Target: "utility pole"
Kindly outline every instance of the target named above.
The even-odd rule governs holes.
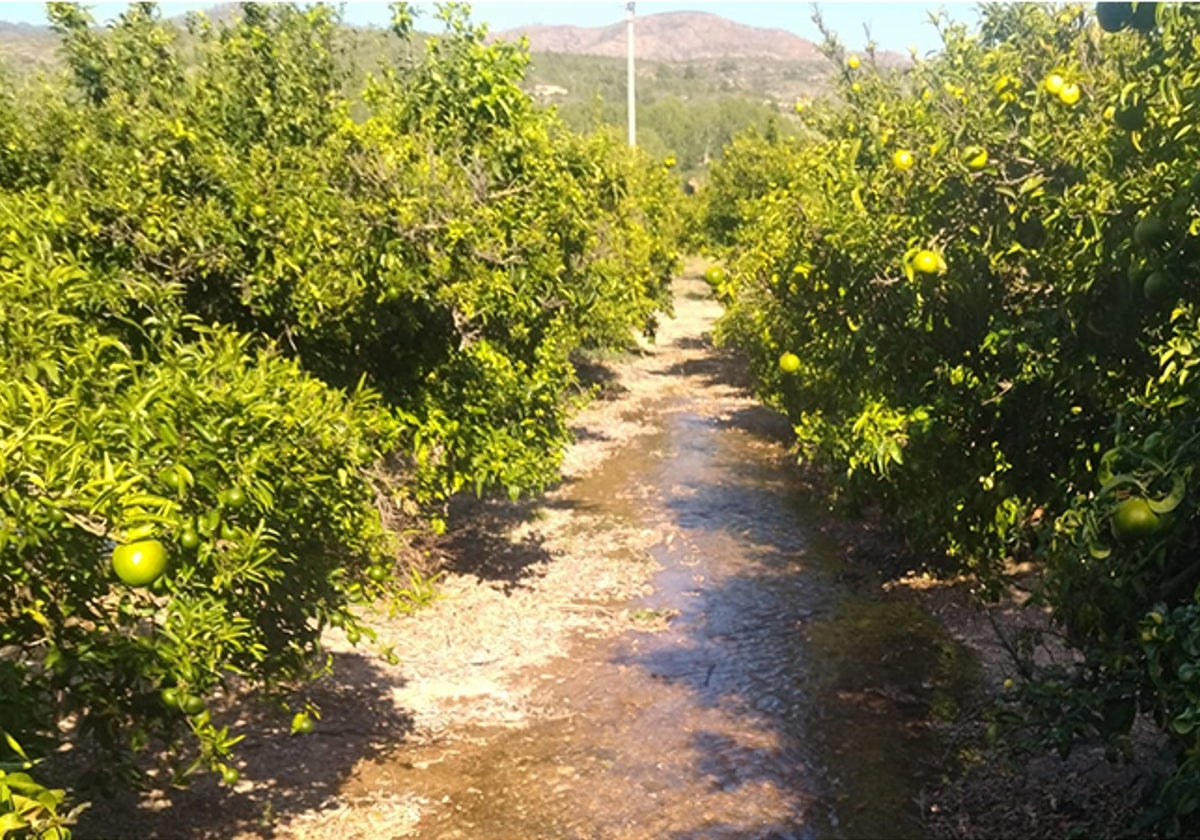
[[[636,145],[636,121],[634,33],[635,2],[627,2],[626,6],[627,16],[627,99],[628,143],[631,148]]]

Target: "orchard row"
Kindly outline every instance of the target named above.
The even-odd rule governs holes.
[[[1082,654],[1081,661],[1048,669],[1026,656],[994,729],[1008,744],[1043,743],[1067,753],[1080,738],[1102,737],[1115,760],[1130,751],[1129,729],[1138,710],[1152,716],[1170,739],[1175,762],[1150,816],[1165,834],[1195,833],[1200,806],[1200,562],[1200,474],[1200,384],[1193,375],[1200,346],[1200,6],[1114,3],[1098,7],[988,4],[976,31],[942,22],[943,51],[897,71],[876,67],[872,57],[847,56],[832,36],[824,48],[840,69],[839,102],[802,108],[803,137],[770,141],[745,135],[730,145],[708,188],[707,229],[728,257],[710,280],[727,306],[721,336],[749,352],[763,397],[787,411],[796,426],[802,460],[825,472],[839,500],[883,517],[918,553],[974,574],[986,596],[1002,590],[1010,563],[1032,561],[1042,572],[1036,597]]]
[[[520,45],[490,44],[453,3],[440,12],[446,35],[422,40],[406,3],[393,7],[394,64],[352,79],[341,51],[338,16],[329,8],[244,4],[239,18],[217,26],[194,16],[185,31],[161,20],[153,4],[134,4],[104,32],[75,4],[49,4],[66,66],[63,76],[0,95],[0,639],[0,717],[12,754],[0,757],[0,825],[55,830],[61,799],[19,772],[65,737],[98,745],[109,783],[132,784],[146,754],[163,750],[175,779],[205,767],[237,780],[236,733],[215,723],[208,709],[221,694],[260,688],[279,699],[325,667],[318,640],[327,626],[341,627],[352,643],[371,633],[351,607],[384,597],[411,573],[397,558],[412,531],[438,526],[440,504],[460,490],[522,494],[553,480],[568,433],[566,411],[578,390],[571,359],[581,349],[623,344],[667,305],[678,230],[677,187],[665,165],[631,153],[613,135],[577,135],[531,102],[518,86],[529,57]],[[318,710],[292,698],[293,732],[310,731]],[[414,571],[410,591],[419,596],[425,585]]]

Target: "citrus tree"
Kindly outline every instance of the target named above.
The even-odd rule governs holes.
[[[380,67],[367,84],[361,104],[345,99],[333,11],[247,5],[245,17],[226,27],[192,21],[193,69],[187,74],[157,68],[183,64],[175,33],[139,6],[101,40],[73,5],[56,12],[77,95],[52,122],[42,122],[44,150],[56,160],[47,188],[71,196],[62,214],[91,262],[114,270],[132,266],[169,275],[182,286],[188,312],[276,340],[321,379],[345,388],[363,376],[408,415],[416,487],[429,500],[472,486],[522,492],[552,479],[566,431],[559,406],[573,379],[568,357],[577,347],[627,341],[629,326],[646,324],[666,302],[678,221],[673,180],[662,165],[627,152],[608,135],[575,136],[550,113],[536,110],[518,85],[529,57],[520,45],[485,43],[485,30],[470,24],[462,7],[449,3],[439,14],[445,35],[413,43],[411,11],[398,5],[394,30],[405,43],[396,66]],[[351,120],[352,104],[366,118]]]
[[[986,5],[978,31],[942,22],[943,51],[893,72],[876,66],[870,53],[855,65],[831,35],[824,48],[838,68],[838,100],[810,106],[799,115],[813,136],[789,142],[742,138],[729,149],[714,176],[707,218],[728,257],[718,289],[728,308],[720,333],[749,352],[763,396],[793,416],[802,458],[824,470],[841,501],[882,514],[916,551],[975,574],[984,595],[1000,592],[1009,560],[1033,560],[1044,571],[1038,597],[1083,657],[1055,674],[1022,662],[1025,679],[1012,693],[1024,705],[1003,718],[1013,739],[1025,732],[1066,752],[1078,737],[1105,737],[1119,757],[1137,709],[1152,713],[1173,741],[1178,761],[1154,815],[1169,834],[1195,829],[1196,699],[1190,686],[1196,584],[1195,545],[1193,359],[1200,259],[1199,142],[1195,136],[1200,18],[1191,6],[1111,3],[1096,14],[1081,6]]]
[[[369,392],[341,393],[303,373],[297,365],[224,330],[193,327],[195,336],[183,342],[174,327],[110,307],[116,288],[76,265],[32,266],[16,246],[0,249],[0,285],[7,305],[0,372],[6,384],[0,406],[0,482],[0,545],[4,552],[1,642],[22,652],[0,665],[2,717],[29,747],[42,746],[61,720],[72,719],[116,764],[136,745],[191,731],[206,763],[223,770],[235,737],[211,723],[205,702],[238,675],[266,684],[295,682],[319,670],[318,636],[328,623],[358,624],[348,607],[379,593],[366,574],[391,554],[375,505],[376,486],[365,468],[396,434],[396,422]],[[137,346],[121,334],[136,326],[141,330]]]
[[[163,754],[175,781],[202,767],[237,781],[236,732],[214,722],[211,711],[223,697],[248,689],[283,694],[328,667],[319,640],[329,626],[341,627],[352,642],[370,634],[355,608],[392,592],[404,536],[384,528],[381,509],[406,529],[439,528],[445,499],[463,489],[527,493],[552,480],[569,432],[566,416],[577,390],[572,355],[591,346],[622,346],[666,306],[681,217],[670,167],[624,149],[611,134],[576,135],[520,92],[525,47],[488,43],[462,7],[450,3],[438,13],[446,34],[420,41],[407,5],[394,6],[395,65],[379,67],[368,83],[352,85],[332,8],[245,4],[227,24],[193,16],[185,31],[161,20],[154,4],[137,3],[102,31],[74,4],[50,4],[50,18],[61,39],[64,74],[0,99],[0,550],[0,721],[19,748],[2,768],[21,775],[0,783],[0,825],[59,831],[56,792],[45,790],[42,811],[21,811],[7,793],[34,795],[25,765],[66,737],[93,748],[109,767],[97,783],[132,784],[148,753]],[[307,706],[292,721],[296,733],[314,726]]]

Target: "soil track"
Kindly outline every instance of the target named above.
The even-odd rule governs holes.
[[[325,639],[333,658],[333,675],[319,681],[309,694],[325,713],[313,736],[289,738],[272,713],[240,705],[228,718],[250,723],[247,740],[239,747],[242,779],[233,798],[210,779],[199,779],[187,790],[98,801],[84,815],[77,834],[91,838],[366,838],[426,836],[421,823],[442,806],[398,781],[386,766],[414,751],[460,741],[487,741],[484,730],[517,729],[556,713],[546,708],[540,666],[567,656],[576,642],[613,637],[632,628],[644,629],[655,620],[630,611],[630,599],[647,592],[656,566],[649,549],[662,538],[654,528],[623,523],[603,512],[584,510],[569,498],[571,488],[629,442],[654,431],[664,401],[700,387],[714,410],[755,412],[756,404],[744,388],[729,383],[729,361],[716,358],[706,334],[720,311],[699,277],[702,267],[695,264],[677,289],[675,318],[663,319],[655,343],[642,343],[637,352],[590,366],[582,373],[600,385],[600,395],[575,417],[576,442],[566,454],[561,485],[543,496],[515,503],[499,500],[459,502],[443,549],[447,566],[437,602],[413,616],[376,617],[380,648],[392,646],[400,661],[392,666],[364,645],[352,649],[337,632]],[[418,768],[438,765],[437,755],[414,761]]]
[[[921,837],[1039,836],[1037,824],[1064,827],[1042,803],[1008,818],[1015,777],[992,768],[971,784],[941,787],[957,747],[971,746],[987,696],[1005,677],[1004,653],[990,626],[959,587],[934,586],[916,576],[885,589],[878,568],[896,565],[889,545],[866,528],[832,525],[802,486],[787,451],[788,425],[754,401],[737,360],[714,349],[708,336],[718,310],[693,263],[676,286],[676,317],[663,320],[656,343],[584,372],[602,385],[600,396],[578,415],[560,486],[535,500],[463,501],[453,513],[440,600],[413,616],[378,617],[379,647],[394,649],[398,664],[332,633],[327,640],[334,668],[308,692],[324,713],[315,734],[288,738],[273,715],[242,702],[225,716],[248,723],[237,796],[202,778],[190,790],[99,803],[84,815],[80,838],[257,838],[347,840],[408,837],[481,840]],[[1060,807],[1064,766],[1048,765],[1032,783]],[[1001,625],[1018,619],[1011,606],[994,612]]]

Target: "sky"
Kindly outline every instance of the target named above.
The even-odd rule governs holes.
[[[862,49],[865,44],[864,23],[870,26],[873,39],[881,49],[905,53],[913,46],[923,55],[940,47],[940,41],[928,15],[943,10],[955,20],[972,23],[978,20],[975,2],[926,3],[916,2],[823,2],[818,4],[826,23],[850,49]],[[473,20],[487,23],[493,31],[537,23],[601,26],[625,20],[625,3],[602,0],[559,2],[486,2],[472,2]],[[673,2],[644,0],[636,4],[637,16],[672,11],[706,11],[751,26],[785,29],[810,40],[820,39],[812,19],[812,2]],[[358,2],[345,2],[343,15],[350,24],[386,26],[390,16],[386,2]],[[32,2],[0,2],[0,22],[45,24],[44,4]],[[163,14],[169,16],[212,7],[211,2],[160,2]],[[125,9],[126,3],[103,2],[89,4],[97,21],[105,22]],[[421,20],[429,21],[432,3],[415,3],[423,11],[417,28],[433,30],[432,21],[421,27]]]

